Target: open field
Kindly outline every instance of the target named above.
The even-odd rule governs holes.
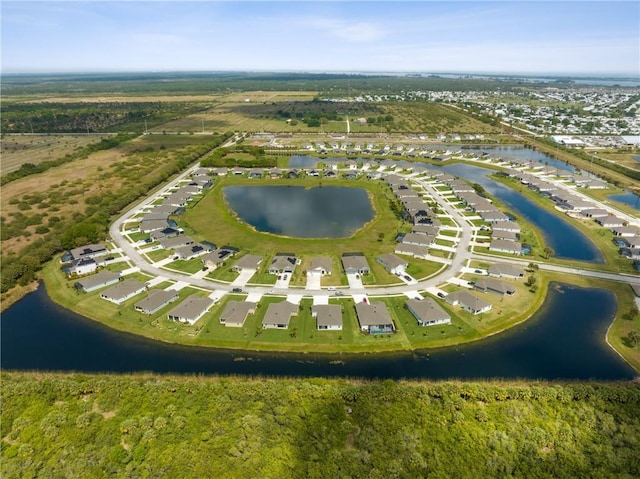
[[[0,156],[2,160],[0,164],[0,177],[10,172],[18,169],[22,164],[27,163],[37,164],[49,160],[54,160],[90,144],[99,142],[102,138],[108,138],[111,134],[56,134],[52,135],[4,134],[0,139]]]

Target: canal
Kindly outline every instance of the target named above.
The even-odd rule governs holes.
[[[5,311],[0,321],[1,364],[4,370],[51,370],[55,371],[189,373],[282,376],[312,376],[382,378],[466,378],[580,379],[617,380],[634,378],[635,372],[603,340],[617,308],[614,293],[603,289],[588,289],[552,282],[543,308],[528,321],[506,332],[469,345],[410,353],[347,355],[282,354],[219,350],[171,345],[116,331],[64,309],[50,301],[43,286]]]

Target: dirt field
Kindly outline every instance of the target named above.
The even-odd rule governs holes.
[[[73,96],[67,97],[45,97],[33,98],[23,101],[15,101],[21,103],[71,103],[115,103],[158,102],[187,102],[210,101],[219,99],[221,95],[216,94],[210,95],[160,95],[110,96],[95,96],[77,97]],[[14,100],[19,97],[13,97]]]
[[[14,135],[3,135],[0,141],[0,176],[4,175],[19,168],[22,164],[27,162],[35,164],[48,160],[54,160],[85,146],[99,141],[112,135],[107,134],[93,135],[30,135],[16,134]]]

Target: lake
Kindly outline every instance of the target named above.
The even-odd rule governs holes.
[[[458,176],[472,182],[481,184],[487,192],[498,199],[517,216],[524,218],[539,229],[542,233],[546,242],[555,252],[555,257],[559,258],[600,263],[604,262],[602,254],[593,242],[579,230],[560,217],[545,210],[518,192],[486,176],[494,173],[493,170],[463,163],[456,163],[440,167],[450,174]]]
[[[640,210],[640,195],[627,191],[626,193],[620,194],[608,195],[607,198],[614,201],[630,206],[635,209]]]
[[[230,186],[222,188],[225,199],[238,218],[254,227],[258,231],[299,238],[339,238],[351,236],[365,224],[373,219],[374,212],[366,189],[354,187],[328,186],[309,188],[298,186]]]
[[[33,370],[99,372],[140,372],[238,375],[358,377],[367,378],[488,378],[629,380],[637,375],[605,342],[605,333],[617,309],[614,293],[608,290],[582,288],[552,282],[543,307],[528,321],[506,332],[469,345],[425,351],[388,354],[342,355],[285,354],[219,350],[171,345],[116,331],[64,309],[51,301],[42,287],[5,311],[0,320],[0,351],[2,368],[6,370]]]

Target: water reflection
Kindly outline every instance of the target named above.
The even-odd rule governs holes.
[[[358,229],[373,218],[374,214],[366,189],[361,188],[330,186],[309,189],[295,186],[229,186],[222,189],[225,199],[241,220],[253,226],[259,231],[300,238],[337,238],[350,236]]]

